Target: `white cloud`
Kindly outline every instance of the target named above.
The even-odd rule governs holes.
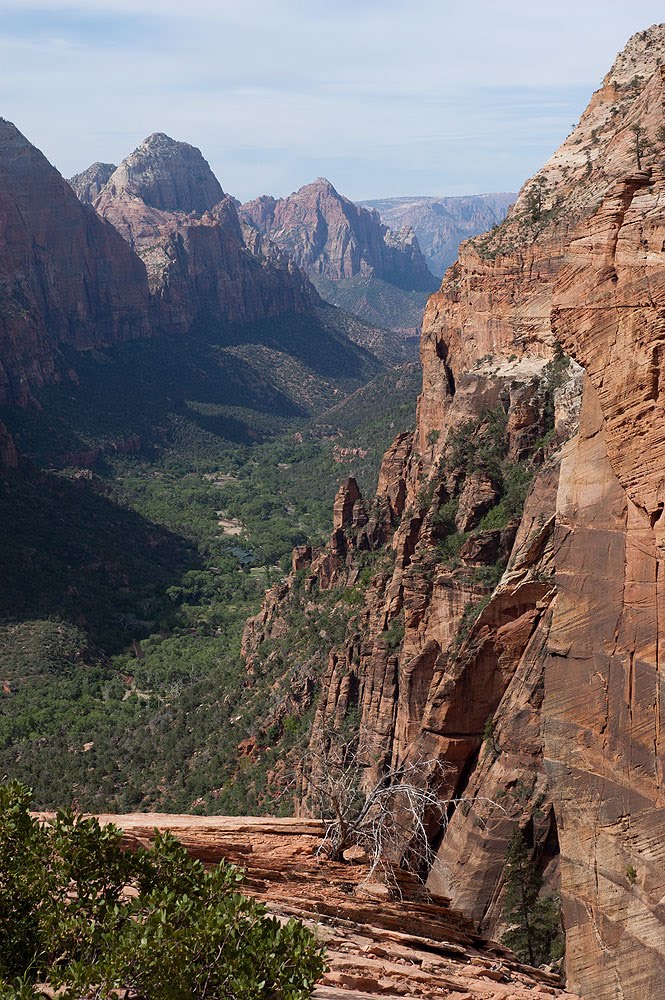
[[[11,119],[67,174],[96,159],[120,159],[148,133],[160,129],[201,147],[226,188],[244,197],[271,190],[282,194],[310,178],[315,167],[356,197],[423,190],[445,192],[468,182],[467,190],[517,186],[557,145],[631,33],[658,19],[660,0],[633,0],[628,10],[623,2],[561,0],[556,7],[517,0],[438,0],[242,0],[39,0],[39,9],[26,9],[25,0],[3,0],[5,24],[0,20],[0,51],[3,63],[0,113]]]

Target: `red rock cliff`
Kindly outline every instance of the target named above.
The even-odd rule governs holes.
[[[63,344],[86,350],[150,334],[148,285],[145,268],[112,226],[101,219],[92,209],[81,204],[63,178],[11,123],[0,119],[0,403],[26,403],[32,388],[55,378],[59,349]]]
[[[250,322],[291,312],[307,312],[318,302],[318,296],[299,268],[251,231],[245,240],[233,198],[227,197],[198,149],[158,133],[147,138],[113,173],[94,203],[97,212],[112,223],[144,261],[157,305],[158,321],[162,328],[186,333],[196,321],[231,322]]]
[[[519,825],[546,880],[561,891],[567,938],[567,965],[570,988],[593,1000],[654,997],[665,994],[665,866],[661,642],[665,419],[660,388],[662,342],[665,331],[663,120],[665,26],[657,26],[630,39],[572,134],[538,175],[525,185],[506,224],[466,244],[427,308],[422,341],[423,380],[416,434],[400,438],[385,458],[376,500],[365,508],[349,483],[335,503],[339,521],[330,543],[305,569],[305,614],[322,593],[355,591],[344,641],[308,668],[311,678],[322,677],[314,732],[356,717],[378,751],[372,768],[434,758],[447,766],[441,796],[464,798],[444,830],[431,830],[438,854],[428,883],[484,927],[500,932],[503,860],[512,831]],[[262,616],[248,627],[244,646],[250,665],[259,662],[262,638],[283,634],[289,605],[299,601],[302,569],[266,602]],[[520,476],[533,478],[521,514],[516,503]],[[557,342],[572,360],[557,357]]]

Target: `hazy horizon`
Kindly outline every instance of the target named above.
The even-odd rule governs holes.
[[[329,178],[339,191],[356,201],[422,196],[453,196],[513,192],[544,163],[572,128],[628,37],[662,18],[662,3],[638,0],[627,11],[621,3],[563,0],[556,9],[538,9],[523,0],[470,0],[462,9],[446,1],[414,0],[407,6],[396,0],[340,0],[333,9],[318,1],[289,0],[278,6],[265,0],[247,0],[241,5],[224,0],[192,0],[185,8],[176,0],[42,0],[27,7],[21,0],[5,0],[0,29],[4,65],[0,110],[68,177],[97,161],[118,163],[150,133],[161,131],[200,148],[225,190],[244,201],[264,193],[283,197],[320,175]]]

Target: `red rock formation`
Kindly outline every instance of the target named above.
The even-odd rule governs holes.
[[[339,723],[353,710],[380,750],[376,764],[436,759],[448,768],[440,794],[466,799],[437,837],[438,851],[428,884],[479,923],[500,933],[503,859],[512,831],[519,825],[533,847],[533,862],[561,892],[568,941],[567,964],[570,986],[593,1000],[654,997],[665,993],[664,841],[662,675],[659,635],[665,494],[665,419],[661,390],[662,343],[665,326],[663,130],[665,25],[631,38],[571,136],[521,193],[508,220],[499,230],[467,243],[427,307],[422,341],[423,381],[415,438],[399,440],[388,454],[374,510],[401,509],[401,521],[383,516],[381,538],[389,537],[395,563],[380,562],[342,644],[328,657],[315,726]],[[501,409],[506,415],[504,461],[528,462],[537,473],[516,536],[511,522],[496,535],[481,523],[458,551],[459,567],[436,547],[443,526],[449,539],[451,517],[466,528],[478,518],[473,505],[487,501],[457,471],[453,455],[479,451],[478,422]],[[338,554],[326,586],[353,587],[369,536],[364,528]],[[498,588],[473,583],[470,569],[492,558],[495,547],[513,550]],[[582,366],[546,363],[557,341]],[[311,562],[312,581],[331,552]],[[484,492],[492,482],[491,461],[482,480]],[[281,615],[278,600],[267,617]]]
[[[92,209],[81,204],[68,184],[33,145],[10,123],[0,119],[0,404],[27,402],[31,389],[57,377],[57,362],[60,346],[67,345],[80,349],[99,347],[150,334],[148,290],[145,268],[111,225],[99,218]]]
[[[252,231],[245,240],[233,199],[226,196],[198,149],[159,133],[149,137],[117,168],[95,202],[95,210],[114,225],[143,260],[157,305],[159,326],[168,330],[186,334],[196,322],[246,323],[291,312],[308,312],[319,302],[317,294],[299,269]]]
[[[323,825],[313,820],[246,817],[167,816],[156,814],[132,814],[120,816],[100,816],[102,823],[113,822],[125,832],[124,842],[129,849],[150,844],[157,830],[170,830],[194,855],[209,865],[224,860],[239,864],[247,873],[241,888],[264,903],[272,914],[305,920],[326,947],[329,967],[314,995],[317,1000],[366,1000],[415,996],[435,1000],[530,1000],[547,997],[574,1000],[574,996],[561,990],[554,975],[519,964],[508,950],[477,935],[465,919],[450,909],[445,899],[424,900],[411,880],[403,879],[401,899],[393,899],[375,883],[367,882],[366,865],[333,863],[315,854],[323,833]]]
[[[277,200],[266,195],[242,206],[241,214],[244,219],[267,235],[307,272],[333,280],[349,278],[359,274],[371,274],[405,290],[431,291],[438,284],[429,271],[414,235],[409,229],[395,234],[382,224],[377,213],[357,206],[339,194],[328,180],[320,178],[288,197]]]

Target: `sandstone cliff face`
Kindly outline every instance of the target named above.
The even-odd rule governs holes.
[[[98,217],[92,209],[81,204],[66,181],[11,123],[1,120],[0,129],[0,404],[26,404],[31,389],[57,377],[57,361],[61,345],[84,349],[103,346],[150,334],[149,295],[145,268],[112,226]]]
[[[395,234],[382,224],[377,213],[357,206],[339,194],[328,180],[320,178],[288,197],[277,200],[266,195],[241,207],[241,216],[268,236],[308,273],[335,281],[359,275],[373,275],[404,290],[419,291],[432,291],[437,284],[428,269],[414,233],[406,228]]]
[[[116,169],[94,203],[97,212],[113,224],[146,265],[151,290],[155,298],[159,326],[172,332],[187,333],[196,322],[233,323],[250,322],[291,312],[305,313],[318,303],[318,296],[300,270],[253,231],[245,238],[233,199],[225,195],[199,150],[159,133],[150,136]]]
[[[443,797],[464,797],[444,830],[431,830],[438,855],[428,882],[482,926],[500,932],[503,858],[512,831],[519,825],[547,882],[562,891],[570,987],[595,1000],[660,996],[665,990],[662,697],[659,632],[665,425],[660,387],[662,337],[665,330],[663,120],[665,25],[631,38],[573,133],[539,174],[522,188],[513,212],[499,230],[467,243],[428,306],[422,340],[423,384],[415,436],[400,439],[386,457],[376,501],[364,507],[348,482],[338,498],[336,532],[306,571],[305,593],[358,590],[364,562],[374,570],[344,636],[318,668],[322,680],[314,731],[357,717],[378,748],[373,772],[407,761],[443,761],[447,771],[437,790]],[[250,663],[297,593],[292,578],[245,635]],[[511,522],[511,496],[520,469],[533,479],[521,516]],[[488,434],[498,413],[499,470],[487,450]],[[556,342],[574,361],[557,358]]]

